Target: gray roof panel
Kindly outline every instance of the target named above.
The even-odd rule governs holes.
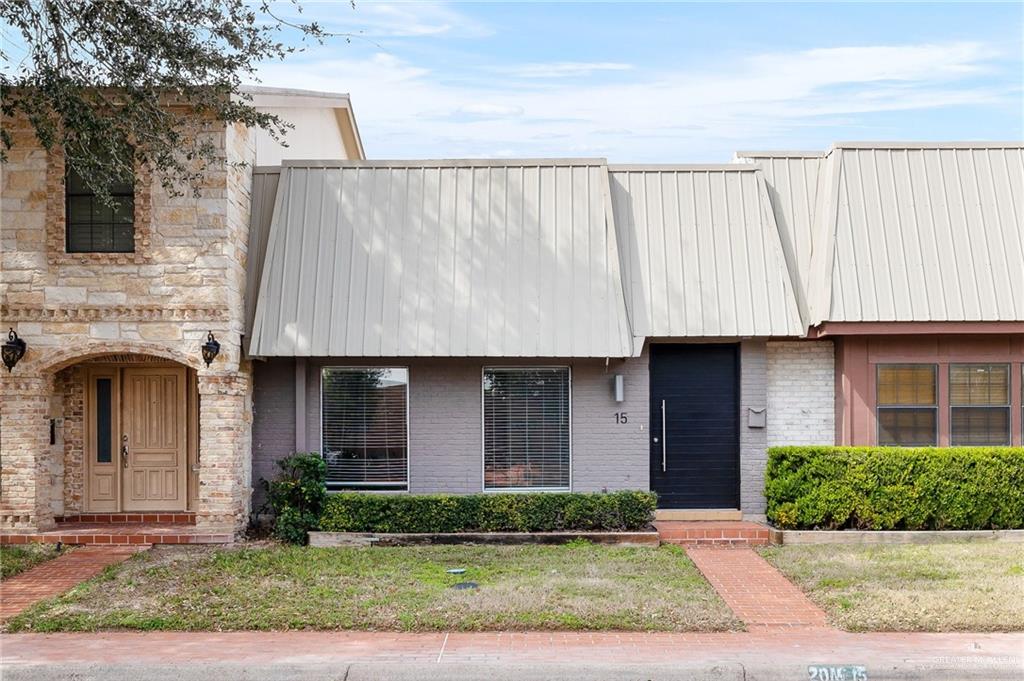
[[[733,165],[698,167],[688,166],[610,167],[613,210],[618,231],[624,280],[635,337],[693,337],[800,336],[805,332],[782,244],[761,171],[754,166]]]
[[[285,163],[282,172],[250,347],[252,356],[336,356],[622,357],[634,354],[621,286],[615,230],[606,214],[607,170],[601,160],[511,162],[363,162]]]
[[[810,283],[814,299],[811,305],[811,323],[872,321],[885,322],[916,321],[954,322],[967,321],[1024,321],[1024,147],[1019,143],[1006,145],[958,143],[913,145],[892,143],[876,146],[837,144],[823,168],[821,197]]]

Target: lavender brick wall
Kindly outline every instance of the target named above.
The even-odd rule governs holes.
[[[764,409],[767,404],[767,362],[766,343],[762,341],[742,341],[740,351],[741,378],[740,419],[739,425],[740,441],[741,509],[745,515],[759,517],[765,514],[764,481],[767,441],[767,428],[753,428],[749,426],[749,409]],[[771,419],[770,413],[766,416]]]
[[[310,450],[320,449],[320,371],[323,366],[391,365],[410,367],[410,491],[417,493],[439,492],[470,493],[482,490],[481,415],[481,372],[483,366],[530,366],[567,364],[549,360],[511,360],[445,359],[397,360],[308,360],[306,432]],[[606,369],[604,360],[573,360],[567,363],[572,367],[573,490],[582,491],[649,488],[648,437],[648,363],[647,356],[629,360],[611,360]],[[273,474],[273,462],[294,450],[294,363],[290,360],[273,360],[257,364],[254,435],[254,479]],[[617,404],[612,397],[612,379],[617,372],[625,377],[625,402]],[[627,412],[627,424],[616,424],[615,412]]]
[[[276,461],[293,452],[295,441],[294,395],[294,360],[257,361],[253,363],[254,372],[252,450],[253,509],[257,510],[266,500],[259,482],[261,478],[272,479],[276,474]]]
[[[461,493],[479,492],[482,487],[481,426],[481,368],[486,365],[552,365],[560,362],[548,360],[500,360],[442,358],[393,360],[308,360],[306,431],[309,450],[320,449],[320,371],[323,366],[389,365],[410,367],[410,491],[418,493],[438,492]],[[606,369],[604,360],[571,360],[572,369],[573,490],[584,491],[649,488],[649,362],[646,350],[641,358],[611,361]],[[774,421],[769,396],[769,369],[772,346],[785,344],[745,341],[741,345],[740,447],[741,507],[746,515],[761,516],[764,512],[763,488],[767,446]],[[274,462],[294,450],[294,363],[290,359],[256,363],[254,442],[254,480],[274,474]],[[751,428],[748,424],[748,410],[769,407],[768,428]],[[617,373],[625,377],[625,402],[618,404],[612,399],[612,378]],[[615,412],[627,412],[628,424],[616,424]],[[783,358],[776,357],[775,373],[785,366]]]

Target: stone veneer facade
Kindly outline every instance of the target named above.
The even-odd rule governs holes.
[[[249,221],[251,170],[237,163],[255,160],[250,131],[240,126],[212,127],[208,133],[223,151],[222,160],[208,170],[199,195],[170,196],[148,172],[140,172],[135,187],[135,253],[73,255],[65,252],[64,162],[60,152],[43,150],[24,121],[3,121],[15,142],[3,167],[0,211],[0,320],[4,333],[12,326],[29,345],[26,355],[12,372],[0,371],[0,454],[0,528],[10,531],[51,527],[57,514],[82,510],[84,482],[82,428],[83,381],[79,363],[94,357],[116,355],[148,356],[172,361],[194,370],[201,407],[198,426],[200,460],[196,508],[197,524],[204,527],[242,529],[248,518],[251,483],[251,367],[241,354],[244,278]],[[221,353],[208,369],[201,361],[200,348],[210,330],[221,343]],[[64,419],[55,445],[50,444],[50,418]]]

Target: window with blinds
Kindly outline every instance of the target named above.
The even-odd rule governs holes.
[[[322,448],[327,470],[327,486],[332,489],[361,488],[388,489],[403,489],[407,486],[408,456],[407,404],[408,400],[408,368],[349,368],[329,367],[322,370],[321,387]]]
[[[570,371],[567,367],[546,368],[486,368],[483,373],[484,471],[484,488],[488,490],[499,489],[537,489],[568,490],[570,485]]]
[[[885,446],[933,446],[937,444],[937,367],[933,364],[896,364],[890,365],[878,365],[876,377],[876,403],[878,427],[878,444]]]
[[[953,446],[1010,446],[1010,364],[953,364],[949,367],[950,439]]]

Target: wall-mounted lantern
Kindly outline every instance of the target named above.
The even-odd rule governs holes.
[[[10,327],[8,335],[8,340],[2,345],[2,360],[10,373],[20,359],[24,356],[26,349],[26,342],[18,337],[17,333]]]
[[[616,374],[613,378],[613,397],[615,401],[620,403],[624,401],[625,397],[624,392],[624,376],[621,374]]]
[[[213,335],[212,331],[209,331],[206,343],[202,347],[202,357],[207,367],[209,367],[219,353],[220,349],[220,345]]]

